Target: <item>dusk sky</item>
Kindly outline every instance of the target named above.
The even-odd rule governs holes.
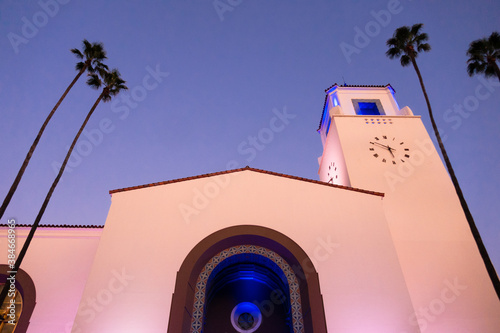
[[[392,85],[399,107],[409,106],[416,115],[420,115],[428,131],[432,131],[424,98],[414,70],[386,57],[386,41],[399,26],[423,23],[432,49],[417,59],[450,158],[483,240],[498,271],[500,267],[500,153],[500,83],[495,79],[468,76],[466,70],[466,51],[470,42],[500,30],[500,4],[499,0],[457,1],[417,0],[304,1],[219,0],[189,1],[94,1],[63,0],[17,1],[0,0],[0,56],[2,60],[0,76],[0,197],[2,201],[43,121],[76,74],[74,67],[78,59],[68,50],[82,47],[82,39],[103,43],[108,56],[107,66],[119,69],[130,90],[116,97],[112,102],[100,104],[89,123],[42,220],[41,224],[103,225],[111,202],[109,190],[226,170],[246,166],[317,180],[318,158],[323,151],[317,131],[326,90],[331,84]],[[63,102],[46,130],[2,222],[12,217],[22,224],[32,223],[76,132],[99,93],[87,87],[83,75]],[[285,112],[290,115],[281,132],[274,132],[271,139],[252,149],[252,138],[268,127],[273,118]],[[164,221],[138,221],[138,227],[154,229],[154,224]]]

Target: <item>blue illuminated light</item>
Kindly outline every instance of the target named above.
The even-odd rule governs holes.
[[[329,94],[336,90],[338,87],[336,84],[335,85],[330,88],[330,89],[325,92],[328,94]]]
[[[326,104],[325,102],[325,107],[323,113],[323,126],[327,125],[329,121],[330,116],[328,111],[329,109],[329,104],[328,99]],[[328,126],[326,130],[328,133]]]
[[[359,115],[380,115],[380,111],[379,111],[377,106],[376,103],[372,102],[358,102],[359,109],[358,114]]]
[[[399,105],[395,97],[395,91],[391,88],[393,87],[389,87],[392,95],[393,96],[393,100],[395,103],[397,107],[397,110],[401,110],[400,109]]]

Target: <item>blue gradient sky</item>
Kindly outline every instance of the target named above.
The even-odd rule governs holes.
[[[101,103],[86,129],[94,133],[101,125],[102,138],[96,135],[83,146],[56,191],[43,219],[42,224],[103,224],[110,204],[108,190],[225,170],[229,162],[317,180],[317,159],[322,149],[317,129],[324,98],[324,89],[335,83],[362,84],[392,84],[400,107],[408,105],[431,128],[425,104],[415,72],[385,57],[385,42],[397,27],[422,22],[433,50],[417,58],[438,123],[446,139],[445,144],[483,239],[498,270],[500,266],[499,146],[500,142],[500,84],[494,80],[488,88],[478,88],[482,83],[477,77],[469,78],[466,72],[466,51],[470,42],[499,30],[500,2],[495,0],[463,1],[304,1],[223,0],[231,9],[219,15],[212,1],[129,1],[61,0],[65,4],[48,0],[50,15],[45,14],[39,1],[1,1],[0,6],[0,56],[2,60],[0,75],[0,196],[2,200],[41,124],[75,74],[75,58],[68,49],[81,46],[82,39],[103,42],[108,53],[107,64],[120,70],[130,89],[128,102],[119,96],[114,105]],[[83,78],[75,86],[61,106],[42,139],[22,182],[4,218],[15,217],[19,223],[32,223],[55,174],[52,164],[63,161],[67,146],[99,93],[86,87]],[[274,116],[273,109],[284,109],[297,116],[254,156],[238,153],[238,147],[265,127]],[[379,24],[372,14],[389,8],[394,12]],[[355,40],[357,31],[372,28],[367,41]],[[345,57],[340,45],[357,45],[357,52]],[[156,82],[149,76],[156,68],[163,73]],[[18,43],[10,43],[14,35],[25,39]],[[476,99],[476,89],[481,89],[482,99]],[[455,112],[461,106],[465,110],[462,114]]]

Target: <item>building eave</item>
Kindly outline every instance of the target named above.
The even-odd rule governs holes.
[[[324,182],[301,177],[293,176],[275,172],[259,169],[253,168],[246,166],[248,167],[212,173],[205,174],[189,177],[165,181],[141,185],[117,189],[109,191],[110,195],[117,193],[153,187],[163,185],[167,185],[182,182],[199,179],[221,175],[224,175],[238,172],[249,171],[280,177],[311,183],[324,186],[363,193],[377,196],[384,197],[384,193],[355,188],[341,185],[337,185]]]

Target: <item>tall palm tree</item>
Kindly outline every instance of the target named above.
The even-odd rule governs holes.
[[[399,58],[402,66],[407,66],[411,63],[416,71],[426,102],[433,129],[435,134],[444,160],[469,225],[472,233],[476,241],[477,245],[495,289],[498,297],[500,298],[500,281],[483,243],[465,199],[444,146],[442,140],[435,122],[431,106],[416,59],[419,53],[423,51],[425,52],[430,51],[431,47],[427,42],[429,36],[421,31],[423,24],[419,23],[410,27],[404,26],[397,29],[394,33],[392,38],[388,39],[386,43],[389,48],[385,53],[390,59]]]
[[[497,61],[500,60],[500,34],[497,32],[493,32],[489,37],[476,40],[471,42],[466,56],[469,56],[467,70],[470,77],[476,74],[484,74],[487,78],[496,75],[500,82],[500,70]]]
[[[106,68],[108,67],[101,62],[106,58],[106,53],[101,43],[91,43],[84,39],[83,42],[83,53],[76,48],[71,50],[81,61],[76,64],[76,69],[78,72],[73,80],[67,88],[45,120],[29,150],[19,171],[0,208],[0,219],[1,219],[15,192],[28,165],[34,151],[46,127],[59,106],[73,86],[84,72],[94,73],[99,68]]]
[[[125,90],[129,89],[125,86],[125,81],[121,79],[119,71],[115,69],[109,72],[102,68],[98,69],[99,75],[95,73],[91,74],[87,82],[92,88],[98,89],[103,85],[103,90],[90,110],[74,139],[68,151],[60,169],[51,186],[35,220],[19,254],[16,260],[14,268],[11,271],[17,272],[25,255],[36,230],[49,202],[52,195],[62,176],[67,163],[74,148],[78,140],[86,125],[100,101],[108,102],[122,90]],[[0,294],[0,305],[2,304],[7,294],[8,288],[4,288]]]

